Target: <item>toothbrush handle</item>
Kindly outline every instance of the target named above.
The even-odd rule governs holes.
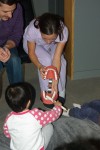
[[[63,106],[60,107],[65,111],[67,111],[67,109]],[[55,100],[55,102],[56,102],[56,101]]]
[[[65,107],[61,106],[61,107],[64,111],[68,111],[67,110]]]

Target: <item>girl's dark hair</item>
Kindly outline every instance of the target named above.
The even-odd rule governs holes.
[[[17,2],[21,1],[19,0],[0,0],[0,2],[6,4],[10,5],[17,4]]]
[[[37,18],[36,19],[34,23],[34,25],[35,27],[40,29],[40,33],[41,32],[45,34],[50,35],[54,33],[55,34],[59,35],[60,40],[64,39],[63,38],[63,30],[64,26],[63,22],[63,18],[58,15],[49,13],[44,13],[44,14],[40,16]]]
[[[30,108],[28,109],[32,109],[31,108],[34,103],[36,94],[34,87],[30,84],[26,82],[19,82],[21,83],[17,83],[9,85],[6,90],[5,94],[5,98],[7,103],[11,109],[15,112],[19,112],[23,111],[26,107],[30,99]]]

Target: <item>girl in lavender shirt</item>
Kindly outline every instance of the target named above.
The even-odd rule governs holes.
[[[55,93],[59,93],[59,101],[62,102],[63,105],[65,101],[65,93],[66,75],[66,61],[63,55],[63,51],[67,40],[68,40],[68,30],[66,26],[65,26],[61,17],[57,15],[48,13],[44,13],[44,14],[33,20],[30,23],[25,30],[25,32],[23,38],[23,45],[24,49],[29,56],[31,60],[36,66],[38,69],[39,79],[41,91],[47,91],[48,89],[48,81],[43,79],[45,75],[45,67],[47,66],[51,66],[51,65],[56,67],[59,75],[59,77],[58,81],[53,81],[52,92],[55,91],[57,92]]]

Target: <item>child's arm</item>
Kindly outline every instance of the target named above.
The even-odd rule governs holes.
[[[62,112],[62,110],[61,106],[55,106],[54,108],[48,111],[43,111],[36,108],[31,111],[31,113],[39,123],[43,126],[45,126],[45,125],[50,123],[53,122],[59,118]]]
[[[8,130],[7,122],[9,118],[13,113],[14,112],[12,112],[8,114],[5,120],[3,128],[4,135],[8,138],[12,138],[10,136],[10,134]]]
[[[8,128],[6,122],[6,120],[3,127],[3,130],[4,134],[7,138],[11,138],[9,133]]]

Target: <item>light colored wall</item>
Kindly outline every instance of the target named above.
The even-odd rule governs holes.
[[[74,77],[75,79],[93,77],[100,77],[100,0],[75,0],[75,16],[74,20],[75,24],[74,26],[75,30],[74,37],[74,58]]]

